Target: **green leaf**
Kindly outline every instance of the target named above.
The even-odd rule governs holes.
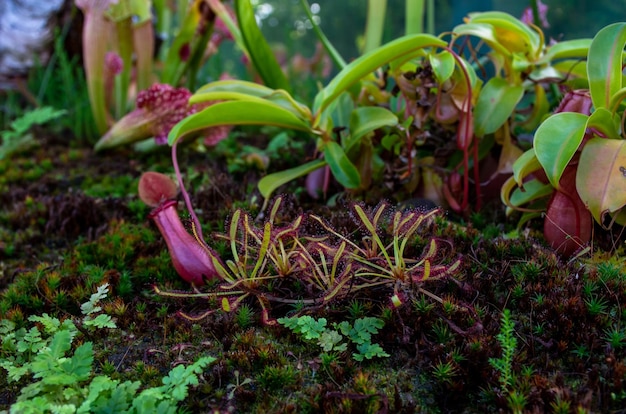
[[[554,192],[554,188],[549,184],[544,183],[536,179],[532,179],[525,183],[523,189],[519,188],[514,190],[510,198],[510,203],[514,206],[521,206],[538,199],[549,196]]]
[[[342,186],[349,189],[355,189],[359,187],[361,182],[359,172],[355,165],[351,162],[340,145],[333,141],[325,143],[323,151],[325,159],[328,164],[333,175]]]
[[[589,51],[587,62],[587,74],[589,81],[589,85],[593,104],[596,109],[603,107],[608,108],[612,97],[622,86],[622,59],[624,48],[626,41],[626,23],[615,23],[602,28],[593,39]]]
[[[378,330],[384,326],[384,321],[378,318],[372,317],[364,317],[358,319],[354,321],[354,326],[350,331],[348,336],[354,343],[359,344],[369,343],[371,340],[371,335],[374,335],[378,333]]]
[[[73,356],[67,362],[69,363],[65,366],[66,372],[73,374],[76,378],[77,381],[85,381],[90,377],[92,368],[94,355],[93,352],[93,347],[91,342],[86,342],[76,349]]]
[[[494,77],[489,80],[483,87],[480,93],[474,112],[475,116],[474,121],[476,136],[481,137],[493,133],[503,125],[512,115],[516,106],[522,98],[524,91],[523,86],[519,85],[518,86],[510,85],[504,78]]]
[[[483,40],[495,51],[505,56],[509,56],[510,51],[501,44],[497,40],[494,28],[491,24],[483,23],[467,23],[456,26],[453,30],[453,34],[457,36],[474,36]]]
[[[302,335],[304,339],[308,340],[317,339],[326,331],[327,320],[324,318],[315,319],[309,315],[304,315],[299,317],[283,318],[278,319],[278,322],[290,329],[295,333]]]
[[[592,39],[574,39],[576,40],[560,41],[548,47],[547,51],[536,63],[537,65],[548,63],[554,60],[561,59],[574,59],[572,58],[586,59]]]
[[[235,0],[234,6],[242,36],[251,59],[252,63],[266,85],[275,89],[283,89],[287,91],[291,89],[289,83],[275,57],[273,52],[265,39],[257,24],[254,11],[252,6],[250,0]]]
[[[101,307],[97,306],[97,303],[106,297],[108,293],[108,289],[109,283],[105,283],[98,287],[96,292],[91,295],[89,301],[82,304],[81,309],[82,314],[86,316],[101,310]]]
[[[516,183],[522,188],[524,184],[524,178],[530,174],[542,168],[537,158],[534,150],[530,149],[522,154],[513,164],[513,177]]]
[[[429,60],[436,79],[439,84],[442,84],[449,79],[452,75],[454,71],[455,67],[455,61],[454,57],[450,52],[446,51],[442,51],[442,52],[435,54],[432,53],[428,55]]]
[[[137,391],[140,385],[139,381],[134,382],[126,381],[109,390],[106,394],[101,394],[99,398],[94,402],[90,408],[90,412],[97,413],[128,413]]]
[[[29,321],[37,322],[42,324],[46,333],[50,334],[54,334],[56,331],[60,330],[61,322],[56,318],[51,317],[46,313],[40,315],[33,315],[28,318]]]
[[[248,95],[263,98],[274,92],[276,90],[266,86],[255,82],[233,79],[228,79],[211,82],[202,86],[194,93],[190,99],[190,103],[197,103],[206,101],[205,99],[201,99],[203,94],[208,93],[215,93],[219,92],[230,93],[238,93],[244,95]]]
[[[311,317],[307,318],[299,318],[298,322],[299,328],[299,332],[305,340],[319,339],[321,335],[326,329],[327,320],[324,318],[320,318],[316,320]]]
[[[542,166],[548,179],[554,188],[559,189],[559,182],[562,174],[579,147],[585,134],[586,124],[589,117],[583,114],[570,112],[556,113],[548,118],[540,125],[535,134],[534,141],[534,148],[535,154]]]
[[[316,95],[314,106],[314,113],[319,114],[335,99],[343,92],[360,80],[380,67],[399,58],[404,58],[408,59],[414,56],[426,47],[438,47],[442,48],[447,46],[446,42],[434,36],[426,34],[419,34],[417,35],[410,35],[401,37],[367,53],[353,61],[339,72],[329,83],[325,88]]]
[[[327,164],[325,160],[314,160],[294,168],[267,175],[259,180],[258,188],[262,196],[266,199],[270,197],[273,192],[281,186],[289,182],[316,170],[326,165]]]
[[[357,361],[362,361],[365,359],[371,359],[375,357],[389,357],[390,355],[384,351],[382,347],[378,344],[374,343],[374,344],[366,342],[367,343],[358,344],[356,348],[359,353],[353,354],[353,358]]]
[[[324,352],[332,352],[330,351],[342,352],[347,349],[347,343],[341,343],[344,337],[335,330],[327,330],[322,332],[318,341],[318,343],[322,348]]]
[[[604,224],[604,215],[614,213],[626,205],[626,141],[600,138],[592,138],[586,144],[581,153],[576,176],[576,188],[582,200],[598,223]]]
[[[615,92],[611,98],[611,100],[607,109],[611,111],[612,112],[617,112],[621,104],[626,98],[626,87],[622,87],[622,88]]]
[[[310,127],[303,121],[291,112],[271,102],[237,101],[215,103],[201,111],[185,118],[173,127],[168,136],[168,142],[171,146],[182,137],[200,132],[206,128],[221,125],[269,125],[311,132]]]
[[[619,131],[620,129],[620,117],[616,114],[612,114],[607,108],[596,108],[587,121],[586,128],[588,129],[592,129],[607,138],[620,140],[621,138]]]
[[[219,100],[231,100],[270,101],[292,112],[299,117],[308,121],[311,117],[310,109],[305,105],[297,101],[287,92],[283,90],[276,90],[260,84],[252,82],[239,80],[220,80],[204,85],[191,96],[189,100],[190,104],[200,103]]]
[[[355,108],[355,103],[348,92],[343,92],[339,97],[330,104],[324,112],[323,117],[329,116],[332,121],[332,125],[330,124],[324,125],[324,130],[328,131],[332,129],[332,127],[347,127],[349,124],[351,115]]]
[[[17,351],[21,353],[27,353],[25,352],[34,353],[46,345],[45,344],[37,327],[33,327],[25,333],[23,339],[17,342]]]
[[[352,111],[350,118],[350,134],[349,143],[345,145],[346,151],[347,151],[364,136],[380,128],[387,126],[394,126],[398,124],[398,117],[390,111],[382,107],[364,106],[366,107],[359,107]]]
[[[30,128],[36,124],[43,124],[62,116],[66,114],[67,110],[56,110],[55,108],[47,106],[35,109],[25,113],[23,116],[11,122],[10,127],[16,132],[20,134],[27,132]]]
[[[115,323],[109,315],[101,314],[93,319],[85,320],[84,322],[85,326],[92,326],[98,328],[115,328],[117,327]]]
[[[30,364],[26,364],[21,366],[15,366],[12,362],[5,360],[0,361],[0,367],[6,370],[7,374],[6,379],[7,377],[8,382],[16,382],[26,375],[30,372]]]
[[[203,371],[205,367],[215,361],[215,358],[211,357],[202,357],[194,363],[186,367],[182,365],[177,366],[169,372],[167,376],[162,379],[163,387],[160,388],[164,394],[169,395],[176,401],[182,401],[187,395],[189,385],[198,385],[198,380],[197,375]]]
[[[41,351],[37,354],[32,363],[31,368],[35,378],[50,378],[52,373],[58,373],[60,360],[65,356],[65,352],[71,348],[71,335],[69,331],[62,330],[58,332],[54,335],[48,348]]]
[[[85,414],[94,412],[93,409],[95,402],[100,398],[105,400],[107,395],[119,385],[119,380],[113,380],[107,376],[100,375],[93,378],[88,387],[87,393],[84,400],[77,410],[77,414]],[[138,380],[135,384],[138,389],[140,383]]]
[[[514,54],[522,54],[534,58],[538,55],[542,46],[540,36],[526,24],[508,13],[496,11],[490,11],[478,13],[470,13],[470,22],[488,24],[494,28],[494,34],[498,42],[504,46],[509,51]]]

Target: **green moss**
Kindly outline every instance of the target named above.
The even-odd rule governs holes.
[[[273,392],[279,391],[286,392],[291,388],[295,386],[298,380],[298,375],[295,369],[290,365],[280,367],[272,366],[265,366],[261,373],[257,376],[256,380],[263,389]]]
[[[137,194],[137,190],[138,178],[127,175],[116,175],[112,174],[99,177],[94,177],[88,176],[81,185],[81,187],[85,194],[91,197],[103,198],[110,197],[122,198],[130,194]]]

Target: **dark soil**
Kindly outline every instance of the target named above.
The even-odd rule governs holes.
[[[446,267],[460,257],[461,267],[445,277],[402,285],[403,306],[392,306],[393,288],[351,289],[322,305],[299,307],[284,302],[271,305],[270,318],[306,314],[338,323],[369,315],[384,320],[384,326],[373,339],[390,355],[360,362],[353,359],[354,348],[328,356],[315,342],[308,342],[281,325],[263,326],[259,303],[251,294],[235,312],[216,311],[197,322],[179,316],[179,311],[192,315],[219,308],[217,300],[163,297],[154,293],[153,285],[167,292],[191,291],[173,270],[164,241],[147,216],[150,210],[137,199],[137,183],[142,171],[172,172],[168,148],[145,154],[126,149],[97,155],[87,148],[69,148],[50,139],[34,150],[0,162],[0,316],[25,326],[28,315],[46,313],[62,317],[80,316],[80,306],[101,283],[110,282],[112,291],[104,311],[115,317],[119,328],[87,339],[94,342],[96,371],[100,373],[107,362],[114,365],[113,378],[139,380],[152,387],[176,364],[192,362],[202,355],[217,357],[183,405],[190,412],[474,412],[506,412],[519,408],[519,412],[623,412],[626,404],[626,330],[620,317],[626,317],[626,271],[620,250],[588,252],[571,261],[560,257],[545,245],[536,229],[514,233],[513,222],[505,222],[500,207],[462,219],[443,213],[416,236],[409,250],[416,258],[433,237],[441,248],[437,256]],[[226,234],[228,219],[238,207],[257,217],[263,204],[255,185],[262,173],[251,169],[229,175],[223,158],[182,149],[180,162],[208,242],[227,258],[229,245],[213,234]],[[356,244],[363,229],[356,226],[347,195],[332,207],[308,198],[296,182],[289,186],[277,221],[288,224],[303,213],[317,214]],[[516,343],[508,377],[492,360],[503,356],[502,310],[510,309]],[[0,376],[0,409],[7,409],[26,383],[10,383]],[[364,205],[375,206],[382,195],[394,201],[392,193],[359,196]],[[277,284],[276,295],[298,287]]]

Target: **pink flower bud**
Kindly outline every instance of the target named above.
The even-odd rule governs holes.
[[[538,1],[537,4],[540,22],[541,26],[544,28],[548,28],[550,27],[549,23],[547,19],[548,6],[544,4],[540,1]],[[520,20],[527,24],[536,23],[534,24],[539,24],[539,22],[534,22],[534,18],[532,8],[529,7],[524,10]]]
[[[122,58],[117,53],[113,52],[107,52],[105,56],[105,67],[106,71],[112,75],[119,75],[123,70],[124,64]]]

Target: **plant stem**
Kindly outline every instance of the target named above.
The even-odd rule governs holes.
[[[539,11],[538,4],[538,0],[530,0],[531,7],[533,16],[533,20],[534,24],[538,27],[542,27]]]
[[[368,9],[365,32],[365,40],[363,49],[363,53],[366,53],[380,46],[382,41],[384,26],[387,2],[386,0],[368,0]]]
[[[183,197],[186,207],[194,225],[196,234],[198,239],[204,242],[202,231],[199,220],[193,208],[189,195],[184,186],[182,175],[180,172],[180,170],[177,158],[177,145],[180,140],[176,140],[172,145],[172,158],[173,166],[177,180],[179,188]]]
[[[104,16],[104,11],[96,9],[87,9],[85,12],[85,20],[83,30],[83,56],[88,87],[90,102],[97,130],[101,134],[105,133],[108,127],[107,122],[107,113],[105,100],[104,73],[106,46],[108,39],[108,23]]]
[[[434,36],[435,32],[435,1],[433,0],[427,0],[426,11],[426,33],[433,34]]]
[[[405,35],[424,33],[424,11],[425,5],[424,0],[405,0]]]

